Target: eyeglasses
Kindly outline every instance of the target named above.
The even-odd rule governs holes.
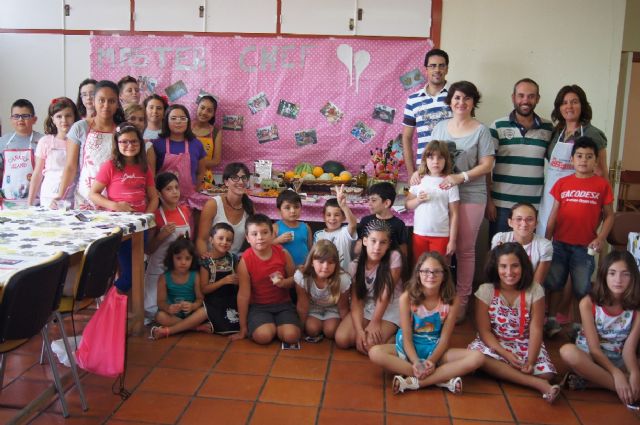
[[[30,119],[35,116],[32,114],[13,114],[9,117],[14,120],[17,121],[23,119],[21,120],[26,120]]]
[[[429,269],[420,269],[419,272],[420,275],[427,276],[439,276],[444,274],[444,270],[440,269],[433,269],[435,270]]]
[[[237,181],[242,180],[243,182],[247,182],[249,180],[249,176],[247,175],[231,175],[229,178],[230,180],[234,182],[239,182]]]
[[[89,92],[83,93],[81,92],[80,94],[81,98],[85,99],[90,98],[94,98],[95,96],[95,92]]]
[[[118,144],[120,145],[135,146],[139,144],[139,140],[135,139],[136,140],[118,140]]]
[[[533,217],[516,217],[512,219],[514,222],[519,223],[525,222],[526,224],[530,224],[534,223],[536,219]]]
[[[184,116],[171,116],[173,117],[169,117],[169,121],[174,122],[186,122],[188,121],[188,117]]]
[[[445,69],[447,68],[447,64],[442,63],[440,64],[430,64],[426,65],[426,68],[430,70],[441,69]]]

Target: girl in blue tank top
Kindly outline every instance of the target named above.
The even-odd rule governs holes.
[[[443,387],[455,394],[462,392],[462,382],[460,375],[468,374],[482,365],[483,356],[470,350],[448,348],[460,304],[455,289],[448,266],[440,254],[434,251],[422,254],[417,262],[412,276],[399,300],[401,328],[396,335],[396,344],[376,345],[369,350],[370,359],[387,370],[397,374],[393,380],[393,390],[395,394],[432,385]]]

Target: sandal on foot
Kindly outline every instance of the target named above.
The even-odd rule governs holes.
[[[462,381],[461,377],[455,377],[446,382],[435,384],[436,386],[440,387],[445,388],[454,394],[458,394],[462,392]]]
[[[168,327],[160,326],[153,326],[150,331],[150,334],[149,339],[158,340],[156,339],[167,338],[170,334],[170,332]]]
[[[415,390],[419,389],[419,383],[417,378],[412,376],[405,378],[400,375],[395,375],[393,379],[393,393],[396,394],[402,393],[406,390]]]
[[[543,399],[550,404],[553,404],[560,394],[561,392],[561,387],[558,385],[553,385],[548,392],[542,395]]]
[[[323,340],[324,336],[321,332],[320,334],[319,334],[315,336],[306,336],[304,339],[305,342],[312,343],[318,343]]]
[[[568,372],[565,376],[562,381],[562,385],[569,389],[573,391],[579,390],[583,390],[587,388],[587,381],[582,377],[572,372]]]
[[[214,332],[214,328],[211,322],[206,322],[199,325],[195,328],[196,331],[205,333],[209,334],[213,334]]]

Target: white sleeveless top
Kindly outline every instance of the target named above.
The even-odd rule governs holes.
[[[242,220],[236,224],[231,224],[227,218],[225,213],[223,201],[220,195],[213,198],[215,200],[217,207],[216,215],[213,219],[212,223],[212,227],[219,222],[224,222],[230,225],[234,230],[234,239],[230,251],[234,254],[239,255],[239,252],[245,240],[245,222],[248,216],[246,212],[243,212]]]

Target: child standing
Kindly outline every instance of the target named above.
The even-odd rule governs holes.
[[[143,105],[145,109],[146,125],[143,135],[145,140],[153,140],[158,138],[160,133],[162,130],[162,124],[165,111],[168,107],[167,100],[163,97],[153,93],[144,100]]]
[[[369,357],[373,362],[394,373],[399,373],[393,379],[393,393],[397,394],[409,389],[413,390],[432,385],[443,387],[455,394],[462,392],[462,382],[460,375],[468,374],[481,366],[484,358],[481,353],[463,349],[448,349],[460,303],[455,294],[455,290],[450,271],[443,257],[438,252],[424,252],[416,263],[412,277],[399,300],[401,327],[397,333],[395,344],[376,345],[369,350]]]
[[[637,320],[640,306],[640,275],[632,255],[626,251],[613,251],[601,260],[596,280],[590,296],[585,296],[580,302],[579,306],[583,327],[574,344],[566,344],[560,348],[560,356],[575,373],[569,372],[564,380],[572,390],[590,387],[599,387],[615,391],[622,402],[630,408],[640,400],[640,372],[636,350],[640,336],[640,320]]]
[[[258,344],[268,344],[276,337],[285,343],[292,344],[298,342],[300,338],[299,318],[291,301],[289,290],[293,285],[294,264],[289,253],[279,245],[273,244],[273,233],[271,220],[263,214],[256,214],[247,218],[245,225],[246,238],[250,246],[243,254],[238,267],[238,275],[239,287],[237,300],[240,325],[240,331],[231,336],[232,341],[249,337]]]
[[[212,96],[207,95],[198,97],[197,104],[196,118],[192,128],[193,132],[203,145],[206,154],[205,161],[205,165],[207,169],[211,170],[220,163],[221,158],[222,140],[222,133],[218,128],[214,126],[215,122],[215,117],[218,106],[216,99]]]
[[[46,136],[39,140],[35,151],[36,165],[31,179],[28,198],[28,205],[35,205],[39,196],[40,205],[49,207],[53,198],[58,192],[60,183],[66,160],[66,135],[73,123],[79,120],[80,116],[74,103],[68,97],[54,98],[48,108],[48,116],[44,124]],[[71,194],[67,194],[66,201],[71,201]]]
[[[348,291],[351,285],[351,277],[340,267],[338,251],[333,243],[328,240],[319,240],[312,248],[302,269],[295,272],[294,278],[297,294],[297,310],[310,342],[317,342],[324,336],[333,340],[337,328],[341,320],[348,315],[349,311]]]
[[[351,313],[342,320],[336,332],[336,345],[341,348],[349,348],[355,345],[358,351],[366,355],[371,347],[385,342],[394,335],[400,323],[398,300],[402,292],[401,274],[402,270],[402,260],[400,252],[394,249],[391,237],[391,230],[384,220],[374,220],[369,222],[362,241],[363,246],[358,258],[351,263],[349,271],[352,277],[351,306]]]
[[[221,222],[211,227],[209,245],[212,249],[201,257],[201,283],[204,296],[204,304],[208,318],[217,334],[227,334],[239,332],[239,321],[237,308],[238,276],[236,269],[238,262],[238,257],[230,251],[234,238],[234,231],[231,225]]]
[[[278,195],[276,201],[276,205],[281,215],[282,219],[273,224],[273,232],[276,237],[273,242],[280,245],[288,251],[292,258],[296,267],[301,266],[305,261],[312,243],[312,233],[308,224],[299,221],[301,209],[301,198],[297,193],[291,190],[285,190]]]
[[[413,253],[414,265],[423,252],[437,251],[443,256],[451,256],[455,251],[455,242],[457,237],[459,197],[458,186],[453,186],[443,190],[440,186],[445,177],[452,172],[452,160],[448,150],[446,142],[433,140],[426,146],[418,172],[421,177],[420,184],[411,187],[405,202],[406,208],[414,210]]]
[[[479,351],[485,356],[482,368],[488,373],[499,378],[536,389],[543,394],[543,399],[550,403],[554,402],[560,393],[560,387],[548,383],[556,372],[542,341],[544,313],[544,291],[540,284],[533,281],[533,269],[524,249],[519,243],[507,242],[491,250],[485,271],[489,282],[481,285],[476,292],[476,320],[478,335],[468,348]]]
[[[146,247],[146,252],[149,256],[147,267],[145,273],[145,321],[151,321],[157,313],[157,286],[158,278],[165,272],[164,261],[169,245],[181,236],[192,234],[189,224],[190,210],[185,204],[179,204],[180,195],[179,182],[175,174],[169,172],[158,174],[155,179],[155,185],[160,197],[161,204],[155,212],[156,227],[149,230],[149,235]]]
[[[338,251],[340,259],[339,266],[346,271],[351,263],[351,252],[353,244],[357,239],[356,229],[357,227],[357,219],[348,206],[346,196],[344,192],[344,185],[336,188],[336,197],[326,201],[323,210],[323,215],[326,228],[315,232],[314,237],[314,243],[323,240],[329,240],[334,244]],[[346,218],[347,226],[342,225]]]
[[[154,184],[152,175],[146,164],[146,156],[142,148],[143,141],[140,133],[136,127],[129,123],[123,123],[117,127],[113,137],[114,143],[112,155],[113,159],[102,164],[91,187],[89,198],[96,206],[112,211],[150,213],[156,210],[158,206],[158,196]],[[115,284],[122,291],[128,291],[131,287],[131,275],[132,271],[131,256],[131,240],[123,242],[118,252],[118,256],[121,272],[119,277]],[[106,188],[107,196],[102,194]]]
[[[161,326],[155,326],[151,328],[150,336],[152,339],[165,338],[172,334],[191,329],[213,334],[213,329],[209,322],[202,323],[206,320],[206,313],[203,307],[203,298],[200,287],[200,276],[198,272],[198,264],[195,247],[191,241],[185,237],[180,237],[169,246],[165,260],[165,266],[168,270],[158,279],[158,311],[155,319]]]
[[[570,275],[575,298],[579,300],[589,293],[591,288],[591,277],[595,268],[594,254],[600,250],[613,225],[614,216],[612,207],[613,193],[607,180],[594,174],[597,161],[598,147],[592,139],[585,136],[577,139],[573,145],[571,159],[576,173],[559,179],[553,187],[551,193],[555,200],[549,218],[545,235],[547,239],[553,238],[553,256],[549,272],[545,281],[545,287],[551,292],[561,291]],[[549,321],[555,321],[558,298],[550,297],[549,310]],[[599,232],[597,231],[602,219],[602,225]],[[579,328],[579,324],[574,324],[574,328]]]
[[[25,99],[18,99],[11,105],[11,121],[14,131],[6,134],[0,138],[0,170],[2,174],[2,189],[5,199],[14,201],[22,205],[26,205],[29,187],[29,177],[34,171],[33,153],[39,140],[43,135],[32,130],[37,120],[33,104]]]
[[[144,134],[146,125],[145,109],[142,105],[135,103],[130,103],[124,109],[125,120],[135,126],[139,130],[140,134]],[[144,144],[144,148],[147,158],[147,164],[153,175],[155,175],[156,158],[152,143],[143,136]]]
[[[92,117],[95,113],[94,98],[97,81],[93,79],[87,78],[79,84],[77,100],[76,105],[81,118],[87,118]]]

